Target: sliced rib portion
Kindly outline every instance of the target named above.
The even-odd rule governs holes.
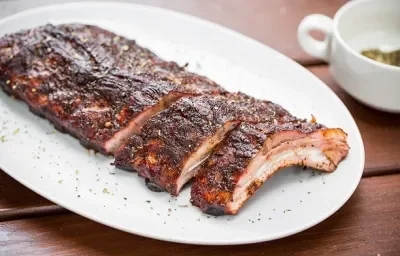
[[[148,187],[154,190],[165,190],[173,195],[177,195],[182,186],[195,175],[202,162],[206,160],[215,146],[223,140],[227,133],[236,127],[241,121],[256,122],[267,120],[271,120],[280,115],[287,115],[288,113],[278,105],[266,101],[262,101],[240,94],[233,94],[227,97],[214,96],[190,97],[181,98],[168,109],[157,114],[145,124],[141,133],[131,137],[120,151],[116,153],[116,166],[122,168],[136,171],[145,178]]]
[[[83,145],[109,155],[122,144],[125,138],[138,131],[145,121],[158,112],[166,108],[180,97],[224,93],[223,89],[211,81],[187,72],[174,63],[163,61],[148,50],[139,46],[135,42],[96,27],[72,24],[57,26],[49,25],[3,37],[0,41],[0,85],[8,93],[26,102],[33,112],[47,118],[60,130],[79,138]],[[177,79],[181,77],[187,77],[186,81]],[[153,68],[159,71],[153,72]]]
[[[192,204],[199,207],[203,212],[213,215],[236,214],[242,206],[257,190],[266,180],[279,170],[285,167],[296,165],[311,167],[322,171],[331,172],[335,170],[340,161],[347,156],[349,148],[346,141],[347,135],[340,129],[329,129],[319,124],[308,123],[302,120],[295,120],[279,120],[278,124],[266,123],[251,125],[243,123],[236,129],[217,147],[212,155],[199,171],[192,185],[191,196]]]
[[[216,89],[179,85],[163,81],[142,75],[125,77],[125,76],[108,75],[86,85],[83,92],[76,96],[80,101],[80,105],[75,108],[68,120],[68,129],[91,147],[96,149],[104,153],[112,153],[121,146],[124,141],[133,134],[139,132],[143,124],[150,118],[157,113],[167,108],[175,101],[184,96],[198,96],[204,94],[208,94],[219,93],[220,91]]]

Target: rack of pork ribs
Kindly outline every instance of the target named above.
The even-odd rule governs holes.
[[[48,119],[56,128],[77,138],[83,146],[115,157],[115,166],[130,171],[134,171],[144,178],[147,188],[156,191],[165,191],[176,197],[185,184],[192,180],[190,201],[204,212],[213,215],[235,214],[263,183],[277,171],[285,167],[295,165],[305,166],[331,173],[348,154],[347,134],[341,128],[328,128],[321,124],[296,118],[279,105],[269,101],[256,99],[240,92],[232,93],[205,77],[189,72],[174,62],[164,61],[149,50],[140,46],[136,42],[95,26],[77,24],[47,25],[6,35],[0,39],[0,84],[5,92],[25,102],[33,113]]]

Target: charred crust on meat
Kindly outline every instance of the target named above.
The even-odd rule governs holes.
[[[219,206],[211,206],[207,208],[204,212],[204,213],[215,216],[220,216],[225,215],[225,213],[224,209]]]
[[[191,196],[191,201],[193,205],[197,206],[205,213],[209,207],[214,207],[218,206],[224,210],[225,214],[235,214],[236,209],[231,209],[230,205],[234,200],[233,196],[238,186],[238,183],[241,177],[246,174],[248,166],[253,159],[259,152],[268,157],[269,151],[280,145],[287,145],[288,141],[282,141],[279,145],[268,144],[273,136],[290,132],[295,132],[301,134],[310,134],[319,130],[324,135],[325,126],[315,123],[310,123],[305,120],[296,118],[288,114],[283,114],[274,122],[267,122],[255,124],[243,123],[230,133],[224,141],[214,149],[213,153],[198,173],[192,185]],[[264,180],[254,179],[245,189],[246,199],[253,195],[259,188],[263,184]],[[301,161],[300,165],[306,165],[306,161]],[[260,149],[267,150],[265,153]]]
[[[152,183],[149,179],[145,179],[145,184],[148,189],[154,192],[165,192],[165,189],[162,188],[156,184]]]
[[[80,140],[82,145],[110,155],[105,145],[116,133],[123,130],[132,119],[150,107],[155,107],[168,94],[173,92],[172,101],[186,95],[215,94],[225,94],[225,90],[214,82],[204,77],[188,72],[174,62],[164,61],[147,49],[140,46],[135,42],[95,26],[76,24],[65,24],[56,26],[50,24],[4,36],[0,40],[0,75],[1,87],[8,93],[26,102],[34,113],[47,118],[60,130],[69,133]]]
[[[77,138],[83,146],[105,154],[116,154],[115,166],[127,170],[136,172],[145,179],[146,186],[151,190],[159,192],[166,191],[175,196],[184,183],[197,174],[191,190],[191,203],[210,215],[235,214],[244,201],[232,208],[238,187],[246,191],[240,194],[246,200],[256,192],[265,180],[279,168],[295,164],[307,166],[314,159],[305,153],[301,158],[277,160],[278,164],[263,176],[242,180],[251,170],[260,170],[260,165],[249,169],[255,157],[262,164],[290,147],[296,138],[303,138],[318,131],[318,139],[308,143],[294,145],[299,152],[309,149],[320,150],[325,160],[312,162],[313,167],[331,172],[347,155],[349,148],[346,141],[347,134],[340,129],[329,129],[317,123],[314,116],[310,122],[295,117],[280,106],[269,101],[259,100],[241,93],[230,93],[208,78],[186,71],[186,65],[180,66],[174,62],[163,60],[147,49],[140,46],[134,41],[95,26],[78,24],[47,25],[0,37],[0,86],[8,94],[27,103],[31,112],[49,120],[57,130],[68,133]],[[183,169],[191,174],[186,177],[181,173]]]
[[[278,105],[267,101],[257,100],[241,93],[220,96],[183,97],[167,109],[152,117],[144,126],[141,133],[131,137],[123,150],[116,154],[116,162],[129,161],[133,169],[139,170],[143,176],[150,179],[173,195],[177,195],[177,181],[186,162],[204,142],[218,131],[225,135],[225,125],[229,123],[235,127],[242,122],[256,123],[262,121],[272,124],[280,116],[287,116],[288,112]],[[249,157],[255,152],[242,147],[236,154]],[[134,160],[128,160],[127,154],[131,155]]]
[[[247,189],[247,194],[249,198],[251,196],[259,189],[263,182],[259,180],[254,180]]]

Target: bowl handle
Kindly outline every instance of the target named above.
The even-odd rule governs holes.
[[[300,23],[298,27],[297,34],[298,40],[303,50],[308,54],[312,56],[323,60],[329,63],[329,57],[331,38],[333,27],[333,20],[329,17],[319,14],[313,14],[305,17]],[[319,41],[311,37],[312,36],[308,33],[312,30],[318,30],[325,34],[325,38],[323,41]]]

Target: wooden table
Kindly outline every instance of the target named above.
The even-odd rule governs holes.
[[[254,38],[276,49],[302,64],[331,87],[340,97],[352,113],[362,133],[366,151],[366,164],[362,181],[352,198],[335,214],[317,226],[296,235],[275,241],[253,245],[235,246],[201,246],[185,245],[158,241],[129,234],[107,227],[72,213],[50,202],[24,187],[0,170],[0,255],[114,255],[118,254],[135,255],[160,255],[167,252],[176,255],[373,255],[400,255],[400,115],[382,113],[359,104],[340,89],[330,74],[325,64],[305,54],[299,47],[295,34],[298,23],[306,15],[312,13],[322,13],[332,17],[345,0],[220,0],[159,0],[141,1],[134,1],[184,12],[210,20],[234,29]],[[9,1],[0,1],[0,17],[31,7],[60,1]]]

